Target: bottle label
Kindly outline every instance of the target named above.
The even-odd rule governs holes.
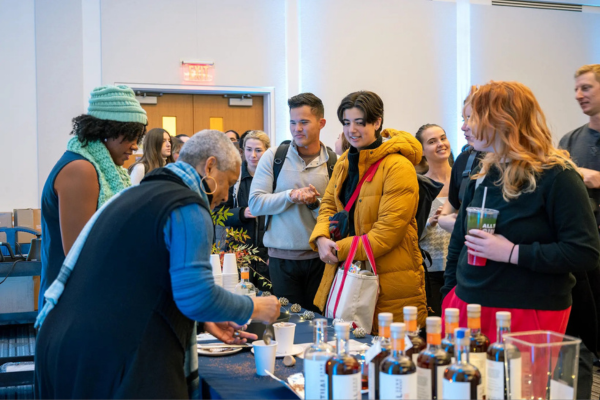
[[[510,388],[511,398],[518,399],[522,398],[522,390],[521,386],[522,372],[522,361],[521,357],[518,358],[510,359],[509,368],[509,374]]]
[[[459,400],[471,399],[471,382],[455,382],[448,380],[444,379],[443,384],[443,399],[448,400],[454,399]]]
[[[417,399],[432,399],[432,371],[429,369],[417,367]]]
[[[443,378],[445,370],[447,366],[436,366],[436,373],[437,371],[436,377],[432,377],[432,370],[424,368],[417,367],[417,399],[432,399],[433,390],[432,385],[433,379],[436,379],[436,390],[435,396],[438,400],[441,398],[443,383],[444,379]]]
[[[505,363],[491,360],[487,360],[487,364],[486,391],[485,391],[488,400],[503,400],[504,398],[505,379],[504,378],[504,364]]]
[[[486,381],[487,371],[486,372],[487,358],[487,353],[470,353],[470,363],[474,366],[480,371],[481,375],[481,386],[485,396]]]
[[[352,399],[361,400],[362,399],[361,388],[361,376],[360,372],[355,374],[347,375],[334,375],[332,381],[332,385],[333,399],[336,400],[354,400]],[[310,397],[306,397],[307,399]]]
[[[376,398],[375,389],[376,383],[377,383],[375,379],[376,377],[376,373],[378,368],[374,362],[370,362],[368,368],[368,399],[371,400],[375,400]]]
[[[328,360],[306,360],[305,358],[304,363],[305,391],[305,399],[328,399],[328,376],[325,370],[325,366]]]
[[[413,399],[417,398],[417,374],[415,373],[404,375],[390,375],[383,372],[379,372],[380,392],[380,399]]]

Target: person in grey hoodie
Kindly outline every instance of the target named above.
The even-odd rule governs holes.
[[[269,259],[269,269],[274,294],[279,297],[285,297],[292,303],[297,303],[307,310],[319,311],[312,303],[323,275],[325,260],[319,259],[319,253],[312,250],[309,244],[309,239],[315,225],[319,210],[321,193],[324,193],[329,180],[328,167],[329,154],[325,145],[320,142],[320,132],[326,124],[323,102],[312,93],[302,93],[287,100],[290,110],[290,131],[293,138],[286,155],[279,175],[275,183],[273,167],[277,148],[271,148],[260,159],[252,182],[249,199],[249,207],[252,214],[257,217],[264,215],[269,216],[263,242],[268,249]]]

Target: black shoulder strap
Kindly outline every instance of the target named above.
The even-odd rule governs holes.
[[[285,161],[290,145],[291,141],[289,140],[284,140],[278,147],[275,153],[274,159],[273,170],[274,177],[273,180],[273,192],[274,194],[277,184],[277,180],[282,168],[283,164]]]
[[[468,185],[470,179],[469,179],[472,169],[474,163],[479,154],[479,152],[471,148],[469,157],[466,164],[465,169],[462,174],[462,178],[458,196],[461,203],[462,203],[466,189]]]
[[[330,179],[331,177],[337,161],[337,156],[335,152],[330,148],[326,147],[328,154],[327,168],[328,174]]]

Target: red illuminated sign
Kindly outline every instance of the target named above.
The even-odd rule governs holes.
[[[190,83],[209,84],[214,82],[214,65],[206,64],[202,64],[182,63],[182,70],[183,80]]]

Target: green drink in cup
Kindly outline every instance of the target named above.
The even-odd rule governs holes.
[[[499,212],[498,210],[483,208],[468,207],[466,210],[467,212],[467,233],[472,229],[479,229],[492,234],[494,233],[497,219]],[[476,266],[485,266],[487,259],[482,257],[475,256],[471,254],[468,254],[468,264]]]

